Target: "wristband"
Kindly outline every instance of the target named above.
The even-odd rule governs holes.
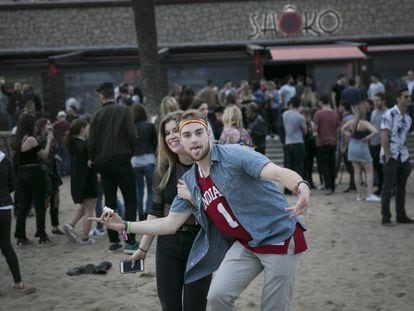
[[[297,186],[299,189],[300,184],[302,184],[302,183],[306,185],[310,190],[311,188],[311,187],[310,183],[305,180],[302,180],[298,182]]]
[[[311,187],[309,183],[305,180],[302,180],[298,182],[294,189],[294,191],[297,195],[298,194],[300,193],[299,188],[300,184],[305,184],[309,189],[310,191],[311,189]]]
[[[127,221],[129,222],[126,222],[126,230],[127,234],[131,234],[131,222]]]
[[[122,237],[125,242],[128,239],[127,234],[127,222],[124,221],[122,224]]]
[[[138,249],[140,250],[146,254],[148,251],[149,250],[145,250],[140,247]]]

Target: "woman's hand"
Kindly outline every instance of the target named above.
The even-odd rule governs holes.
[[[47,142],[51,143],[54,137],[52,130],[51,129],[48,133],[47,138]]]
[[[137,261],[141,259],[144,260],[146,257],[146,253],[141,250],[142,249],[137,249],[130,257],[129,259],[131,260],[132,264],[131,263],[132,269],[135,266],[136,262]]]

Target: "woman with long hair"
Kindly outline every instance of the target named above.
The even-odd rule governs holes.
[[[34,116],[24,113],[20,117],[14,142],[18,166],[17,189],[19,196],[19,202],[20,206],[17,215],[15,236],[17,239],[17,245],[24,245],[30,243],[26,235],[26,216],[31,207],[32,201],[34,201],[36,216],[36,230],[35,237],[39,238],[39,245],[51,243],[45,231],[45,203],[47,194],[45,173],[41,167],[41,159],[46,159],[48,158],[53,138],[53,134],[50,130],[46,138],[46,143],[43,148],[34,135],[36,121]]]
[[[139,215],[139,220],[144,220],[151,208],[152,202],[152,191],[153,175],[156,161],[155,156],[157,145],[157,136],[154,124],[148,121],[146,112],[144,106],[139,104],[132,107],[132,112],[137,133],[137,140],[136,144],[137,148],[131,160],[132,167],[133,167],[136,179],[137,203],[137,211]],[[144,195],[144,177],[147,191],[147,196],[145,204],[145,208],[143,203]]]
[[[55,156],[58,148],[55,139],[54,139],[51,144],[50,150],[48,158],[41,160],[42,168],[46,174],[47,196],[45,206],[46,210],[50,203],[50,215],[52,227],[52,234],[61,235],[65,234],[59,229],[59,207],[60,201],[59,186],[62,185],[62,181],[58,173],[57,168],[57,162]],[[41,118],[36,121],[36,137],[40,144],[40,145],[45,146],[47,140],[47,136],[50,131],[52,131],[52,126],[50,120],[47,118]]]
[[[251,147],[253,144],[250,136],[246,129],[243,126],[242,112],[235,104],[226,108],[225,109],[223,115],[223,122],[224,128],[219,140],[219,144],[240,144],[245,145]]]
[[[72,242],[77,242],[78,238],[74,228],[81,218],[83,218],[82,236],[79,242],[82,246],[92,244],[96,241],[89,239],[89,233],[93,222],[87,218],[93,217],[97,198],[97,175],[95,169],[92,165],[87,153],[87,141],[89,133],[89,123],[84,119],[80,118],[73,121],[70,126],[70,130],[65,139],[65,144],[71,157],[71,192],[72,198],[75,204],[80,204],[80,208],[75,213],[71,221],[63,226],[67,238]]]
[[[207,300],[207,295],[211,280],[211,275],[189,284],[184,284],[184,274],[186,270],[187,260],[191,247],[200,228],[192,215],[183,226],[179,228],[175,234],[162,236],[158,236],[156,254],[156,274],[158,294],[163,311],[189,310],[188,311],[206,310]],[[170,206],[177,193],[177,185],[181,177],[192,165],[193,161],[185,152],[180,142],[177,128],[182,112],[178,111],[169,114],[162,120],[159,127],[158,154],[157,168],[154,177],[154,191],[152,208],[148,216],[148,220],[168,216]],[[145,234],[141,240],[139,249],[131,256],[131,260],[145,259],[154,237]]]
[[[354,110],[354,118],[345,123],[341,129],[344,135],[350,137],[348,148],[348,160],[351,161],[354,169],[355,184],[357,189],[357,200],[360,201],[364,200],[363,198],[361,182],[361,168],[365,169],[366,175],[367,195],[365,200],[369,202],[379,202],[381,199],[373,193],[373,170],[372,159],[368,144],[369,140],[378,132],[369,122],[365,120],[366,116],[366,111],[363,104],[358,104]]]
[[[177,100],[175,99],[176,98],[171,96],[167,96],[163,98],[161,102],[160,109],[161,119],[163,118],[169,113],[176,111],[180,109]]]

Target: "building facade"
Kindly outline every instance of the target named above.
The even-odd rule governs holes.
[[[237,84],[242,79],[250,80],[283,78],[286,74],[314,76],[320,92],[328,92],[338,74],[342,73],[349,77],[359,75],[368,83],[370,74],[375,71],[388,86],[396,85],[407,70],[413,69],[412,53],[414,49],[414,28],[411,23],[414,12],[414,0],[349,0],[304,0],[290,1],[272,0],[262,1],[155,0],[159,51],[162,67],[170,85],[180,83],[200,89],[209,78],[219,87],[227,78]],[[65,98],[76,97],[83,102],[84,110],[93,110],[96,104],[94,90],[100,82],[109,80],[115,83],[128,82],[139,84],[142,74],[140,70],[133,13],[128,1],[35,1],[0,1],[0,78],[7,81],[18,80],[30,83],[43,95],[45,105],[52,114],[63,108]]]

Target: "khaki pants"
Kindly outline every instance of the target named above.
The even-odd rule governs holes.
[[[228,251],[211,284],[208,296],[213,311],[220,311],[235,310],[234,303],[241,293],[250,283],[254,278],[264,270],[264,281],[262,290],[261,307],[261,311],[288,311],[292,300],[294,281],[300,255],[294,255],[294,242],[292,237],[287,254],[283,255],[269,254],[255,254],[248,250],[237,241],[233,245]]]

